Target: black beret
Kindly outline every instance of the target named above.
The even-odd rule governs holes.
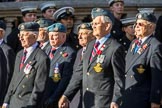
[[[38,23],[34,22],[24,22],[26,23],[21,23],[18,28],[20,31],[38,31],[40,26],[39,25]]]
[[[144,13],[139,13],[136,15],[136,19],[141,19],[145,20],[149,22],[155,23],[155,25],[157,20],[154,14],[149,12],[142,12]]]
[[[49,20],[50,19],[41,18],[35,21],[36,22],[40,25],[40,28],[44,28],[49,26],[53,24],[53,21]]]
[[[0,22],[0,28],[6,30],[6,25],[1,19]]]
[[[105,16],[109,17],[113,24],[114,24],[114,18],[113,14],[109,11],[101,8],[93,8],[91,12],[91,15],[92,19],[96,18],[98,16]]]

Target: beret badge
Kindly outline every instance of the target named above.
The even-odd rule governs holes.
[[[81,26],[82,29],[86,28],[86,26],[87,25],[83,24]]]
[[[138,19],[141,19],[142,17],[142,15],[140,13],[138,16]]]
[[[69,9],[66,9],[66,13],[69,14],[70,14],[70,13]]]
[[[55,27],[54,30],[55,31],[57,32],[59,29],[58,27]]]
[[[21,30],[25,29],[25,26],[24,25],[21,25],[20,29],[23,29]]]

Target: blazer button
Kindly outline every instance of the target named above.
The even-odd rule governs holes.
[[[20,98],[23,96],[19,95],[17,96]]]
[[[89,88],[86,88],[86,90],[89,90]]]
[[[132,78],[133,78],[133,75],[129,76]]]
[[[25,85],[22,85],[22,88],[25,88]]]
[[[125,76],[126,77],[127,77],[126,73]]]
[[[88,71],[87,73],[88,77],[90,74]]]

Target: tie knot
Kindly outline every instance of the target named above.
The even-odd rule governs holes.
[[[94,46],[95,48],[99,48],[98,47],[100,43],[101,42],[97,41]]]
[[[142,40],[137,39],[135,42],[139,47],[142,43]]]
[[[27,50],[24,50],[23,54],[26,55],[27,54]]]
[[[57,48],[52,47],[54,48],[51,48],[51,52],[54,53],[56,49]]]

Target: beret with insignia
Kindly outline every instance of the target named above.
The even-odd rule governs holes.
[[[34,22],[24,22],[26,23],[21,23],[18,27],[19,30],[22,31],[38,31],[40,26],[39,25],[38,23]]]
[[[41,18],[35,21],[36,22],[40,25],[40,28],[44,28],[49,26],[53,24],[53,21],[52,21],[48,19]]]
[[[23,16],[25,16],[26,13],[37,13],[37,7],[33,6],[24,6],[20,8],[21,11]]]
[[[136,21],[138,19],[142,19],[147,21],[150,22],[155,23],[155,25],[157,20],[154,14],[152,13],[146,12],[142,12],[144,13],[138,13],[136,16]]]
[[[53,16],[56,21],[58,21],[67,17],[71,17],[74,18],[74,8],[70,7],[64,7],[59,9],[55,12],[54,12]]]
[[[6,30],[6,25],[1,19],[0,22],[0,29]]]
[[[51,25],[52,26],[47,27],[47,31],[50,32],[61,32],[66,33],[66,28],[63,24],[59,23],[55,23]]]
[[[41,4],[40,5],[39,7],[42,12],[44,12],[48,9],[56,9],[56,4],[53,2],[45,2]]]
[[[92,19],[96,18],[98,16],[105,16],[109,17],[113,24],[114,22],[114,18],[113,14],[109,11],[102,8],[93,8],[91,12],[91,15]]]
[[[77,26],[77,30],[79,31],[79,29],[83,29],[92,30],[92,27],[90,23],[83,23]]]
[[[121,2],[124,3],[124,0],[107,0],[109,5],[110,6],[111,6],[115,3],[117,2]]]

